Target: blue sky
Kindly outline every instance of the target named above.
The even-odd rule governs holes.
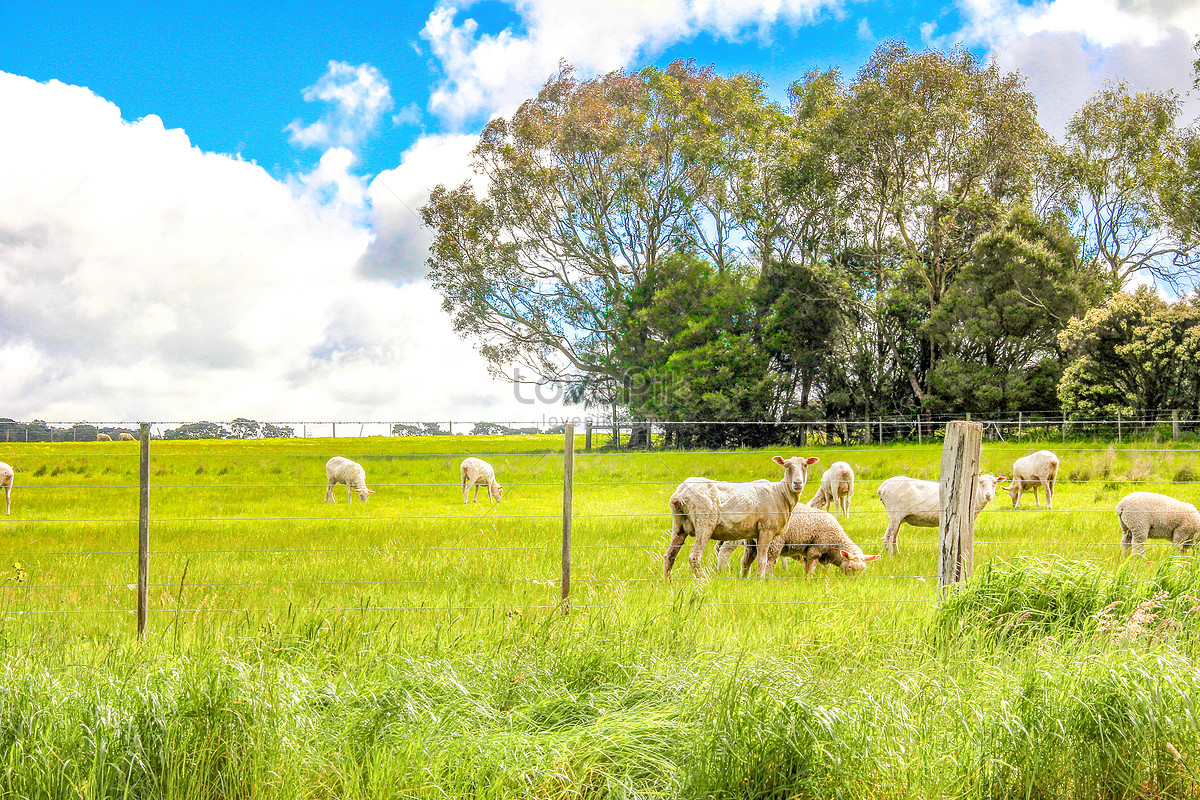
[[[1025,76],[1046,128],[1056,135],[1076,108],[1108,79],[1184,93],[1190,120],[1192,46],[1200,32],[1200,0],[957,0],[949,4],[832,0],[436,0],[408,3],[174,4],[0,0],[0,233],[0,416],[66,421],[197,420],[245,416],[265,421],[475,419],[535,421],[563,413],[556,405],[528,406],[455,334],[423,272],[429,236],[413,214],[436,183],[458,184],[469,177],[469,150],[489,117],[509,114],[565,60],[583,77],[688,57],[724,73],[757,72],[777,100],[806,70],[838,67],[849,78],[884,39],[901,39],[914,48],[963,46]]]

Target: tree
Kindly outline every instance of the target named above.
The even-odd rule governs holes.
[[[764,102],[760,82],[748,76],[723,77],[689,62],[676,62],[664,71],[650,68],[635,74],[615,72],[590,81],[577,81],[567,65],[509,119],[492,120],[474,150],[474,165],[483,185],[479,197],[468,182],[454,189],[436,186],[420,214],[434,234],[428,270],[458,333],[477,342],[493,373],[501,376],[508,363],[526,368],[537,380],[607,387],[612,395],[629,375],[616,350],[632,343],[616,325],[632,288],[651,278],[659,261],[677,251],[702,253],[721,271],[738,257],[726,189],[734,154],[751,148],[741,141],[753,130]]]
[[[294,427],[285,425],[279,426],[269,423],[264,423],[262,431],[263,438],[294,438]]]
[[[232,436],[234,438],[243,439],[258,438],[261,425],[256,421],[245,418],[237,418],[231,422]]]
[[[163,438],[167,440],[178,439],[205,439],[209,438],[218,439],[230,438],[230,432],[222,426],[216,423],[204,421],[196,423],[185,424],[175,429],[168,429],[163,432]]]
[[[1097,91],[1070,120],[1067,129],[1064,170],[1072,190],[1078,232],[1083,240],[1085,257],[1097,263],[1123,289],[1139,271],[1177,289],[1200,276],[1200,254],[1196,248],[1197,177],[1194,169],[1200,165],[1200,151],[1193,138],[1178,131],[1179,99],[1173,92],[1133,92],[1122,82]]]
[[[1194,297],[1169,304],[1148,287],[1140,286],[1132,293],[1116,292],[1105,303],[1070,321],[1058,339],[1069,360],[1057,390],[1065,410],[1086,414],[1132,413],[1138,410],[1166,408],[1200,410],[1200,298]]]
[[[1078,263],[1078,243],[1062,219],[1042,220],[1029,208],[1020,204],[1009,211],[1002,223],[978,238],[973,256],[952,285],[941,306],[932,314],[928,328],[942,345],[944,356],[930,374],[935,410],[989,411],[1055,408],[1062,355],[1057,337],[1070,320],[1097,302],[1108,287],[1092,266]]]

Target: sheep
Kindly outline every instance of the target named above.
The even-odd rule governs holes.
[[[833,515],[824,510],[815,508],[810,505],[798,505],[794,510],[784,531],[770,543],[767,558],[767,574],[772,572],[780,555],[804,561],[806,574],[811,576],[819,563],[833,563],[847,575],[856,575],[866,568],[868,562],[881,558],[878,554],[867,556],[849,537]],[[743,556],[743,572],[747,568],[750,560]],[[747,551],[757,546],[751,542],[747,542]]]
[[[689,535],[696,538],[688,558],[694,578],[703,578],[705,574],[700,561],[710,538],[719,542],[737,542],[752,537],[761,547],[756,550],[759,578],[766,575],[767,546],[784,527],[806,484],[810,465],[819,461],[816,457],[797,456],[786,459],[776,455],[772,460],[785,468],[781,481],[727,482],[701,477],[689,477],[678,486],[669,501],[672,512],[672,536],[664,558],[664,579],[670,579],[671,571],[679,551]]]
[[[118,440],[123,441],[137,441],[137,438],[130,433],[126,432],[121,432],[118,437]]]
[[[1193,546],[1200,532],[1200,514],[1195,505],[1159,493],[1136,491],[1126,495],[1115,506],[1122,534],[1121,543],[1123,557],[1128,555],[1132,546],[1137,555],[1144,556],[1146,539],[1150,538],[1171,540],[1177,550],[1182,552]]]
[[[497,483],[494,468],[490,463],[475,457],[468,457],[460,464],[460,473],[464,504],[468,504],[468,496],[471,486],[475,488],[474,497],[471,502],[477,501],[478,489],[481,485],[487,486],[492,501],[497,504],[501,502],[503,494],[503,487]]]
[[[940,490],[938,481],[921,480],[903,476],[896,476],[883,481],[877,489],[877,493],[888,514],[888,525],[883,538],[885,550],[894,553],[898,552],[898,531],[901,524],[906,523],[916,527],[935,527],[939,526],[940,506]],[[1003,476],[996,477],[989,474],[978,475],[977,487],[973,501],[973,521],[990,501],[994,499],[997,485],[1007,479]]]
[[[96,435],[96,442],[111,442],[112,440],[111,436],[107,434],[98,432]]]
[[[15,475],[15,470],[8,463],[0,462],[0,486],[4,487],[6,504],[6,515],[11,515],[11,496]]]
[[[348,489],[348,502],[352,502],[353,492],[357,492],[362,502],[366,502],[369,496],[376,492],[367,488],[364,468],[355,461],[339,456],[334,456],[327,461],[326,468],[328,484],[325,502],[336,502],[333,492],[334,486],[340,483],[347,485]]]
[[[1019,506],[1023,490],[1027,489],[1033,493],[1036,505],[1040,505],[1037,494],[1039,486],[1044,488],[1047,501],[1047,508],[1053,509],[1053,497],[1059,464],[1059,460],[1053,452],[1046,450],[1041,450],[1014,460],[1012,482],[1008,488],[1014,508]]]
[[[822,475],[820,487],[814,497],[809,501],[808,506],[813,508],[825,510],[832,504],[835,514],[839,507],[845,517],[849,518],[849,507],[854,488],[854,473],[852,468],[846,461],[836,461]]]

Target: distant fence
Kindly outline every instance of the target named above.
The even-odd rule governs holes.
[[[585,449],[602,446],[611,449],[668,449],[762,447],[777,445],[839,446],[910,442],[919,444],[942,442],[948,424],[957,419],[981,423],[984,441],[1052,441],[1109,440],[1119,443],[1136,440],[1200,440],[1200,410],[1159,409],[1097,416],[1072,415],[1057,411],[1021,411],[998,414],[932,414],[910,415],[883,414],[864,417],[769,421],[670,421],[646,419],[623,419],[586,415],[522,421],[314,421],[152,422],[151,439],[351,438],[381,436],[525,435],[562,434],[568,421],[586,438]],[[138,425],[125,422],[73,422],[20,421],[0,419],[0,443],[92,441],[104,436],[114,439],[138,435]]]
[[[367,466],[369,484],[384,494],[425,493],[437,502],[382,510],[378,498],[357,514],[331,516],[316,513],[325,484],[311,482],[333,451],[293,452],[214,450],[165,452],[150,438],[151,424],[136,426],[138,442],[102,444],[95,450],[0,452],[18,471],[14,516],[0,519],[13,569],[0,575],[9,596],[0,616],[12,611],[15,593],[24,598],[19,614],[137,614],[139,635],[145,635],[155,614],[281,612],[296,609],[290,591],[315,586],[331,594],[319,610],[344,613],[363,609],[346,598],[370,586],[404,589],[376,611],[503,610],[525,601],[532,608],[568,610],[574,587],[601,583],[659,586],[671,517],[665,500],[684,477],[698,473],[721,477],[729,450],[606,449],[612,445],[594,423],[580,431],[567,423],[562,440],[541,450],[490,453],[451,444],[424,453],[398,449],[355,456]],[[500,478],[507,487],[504,505],[458,505],[457,463],[468,454],[519,462]],[[879,603],[934,602],[934,588],[968,572],[976,543],[988,547],[1004,543],[968,540],[959,532],[948,567],[943,554],[912,574],[867,573],[874,580],[922,582],[930,588],[926,600],[856,600]],[[434,586],[451,592],[484,584],[521,589],[511,602],[432,601],[421,591]],[[83,459],[137,461],[137,480],[98,485],[94,475],[71,479]],[[198,588],[236,587],[281,597],[281,605],[188,602]],[[236,503],[242,495],[304,492],[293,513],[260,513]],[[289,527],[319,532],[311,546],[253,545],[257,531]],[[336,562],[403,563],[410,573],[351,580],[341,575]],[[214,461],[257,458],[263,479],[231,486]],[[908,449],[930,471],[937,465],[949,425],[941,421],[919,447]],[[1059,484],[1139,484],[1145,480],[1064,469]],[[447,541],[435,545],[406,542],[404,530],[418,524],[444,527]],[[169,492],[197,496],[189,510],[168,517],[151,502]],[[449,480],[402,479],[409,465],[431,459]],[[59,493],[41,516],[26,515],[22,492]],[[617,566],[579,573],[580,555],[618,553]],[[613,470],[613,455],[653,466],[638,481]],[[244,561],[255,558],[272,560],[273,574],[258,581],[239,572]],[[1194,463],[1200,450],[1147,448],[1124,449],[1138,458],[1169,452]],[[108,558],[128,563],[127,578],[91,578]],[[1116,533],[1102,541],[1055,542],[1050,534],[1039,544],[1118,549]],[[475,578],[464,576],[465,565],[496,560],[503,553],[503,569]],[[75,531],[91,531],[110,546],[72,549]],[[602,532],[620,525],[635,526],[639,544],[616,541]],[[419,564],[434,550],[447,557],[445,569],[422,571]],[[328,560],[331,566],[319,579],[296,577],[301,568]],[[72,535],[55,542],[40,535],[47,525],[68,525]],[[369,527],[369,541],[360,545],[342,542],[341,533]],[[884,474],[858,480],[860,496],[871,497]],[[1184,465],[1168,483],[1193,484],[1197,473]],[[1110,509],[1064,509],[1059,505],[1054,515],[1112,514]],[[655,487],[634,503],[619,494],[641,486]],[[392,481],[374,482],[385,463],[398,464]],[[169,464],[185,464],[179,478],[169,483],[163,474]],[[1106,447],[1067,447],[1061,453],[1106,453]],[[943,547],[943,541],[909,540],[905,547]],[[308,479],[271,479],[269,474],[310,475]],[[983,513],[1010,513],[999,500]],[[691,581],[685,564],[679,564],[676,580]],[[827,604],[827,599],[784,601],[790,604]],[[855,513],[878,517],[885,512],[860,508]],[[707,468],[696,472],[697,457],[708,457]],[[40,602],[38,593],[53,593],[55,602]],[[819,471],[810,477],[808,496],[819,479]],[[877,541],[858,541],[870,553]],[[989,423],[978,423],[980,441]],[[537,492],[538,505],[527,502]]]

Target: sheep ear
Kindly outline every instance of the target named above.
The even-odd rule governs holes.
[[[871,561],[878,560],[881,556],[880,554],[870,555],[871,556],[864,555],[863,558],[864,561]]]
[[[848,560],[851,558],[851,554],[843,548],[840,552],[842,558]]]
[[[808,458],[807,459],[807,464],[811,465],[812,464],[819,462],[819,457],[810,457]]]
[[[1007,480],[1008,480],[1008,478],[1004,476],[999,476],[996,478],[997,484],[998,484]]]
[[[784,465],[784,460],[782,457],[778,456],[774,456],[772,460],[776,463],[780,465]]]
[[[372,494],[376,493],[375,490],[369,490],[368,488],[368,494]]]

